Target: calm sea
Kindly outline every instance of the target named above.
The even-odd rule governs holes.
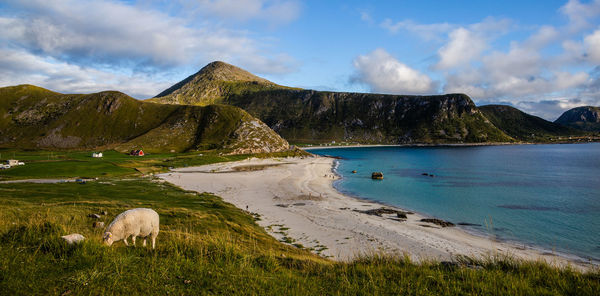
[[[600,260],[600,143],[585,144],[491,146],[469,147],[392,147],[313,149],[312,153],[342,157],[336,170],[343,178],[334,184],[339,191],[355,196],[397,206],[453,222],[475,224],[470,226],[460,226],[469,231],[551,251],[576,255],[587,259]],[[384,172],[385,180],[373,180],[369,177],[374,170]],[[433,173],[434,177],[424,175]]]

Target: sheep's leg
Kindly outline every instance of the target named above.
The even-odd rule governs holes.
[[[126,246],[129,246],[129,243],[128,245],[127,238],[129,237],[125,237],[123,240],[123,241]]]
[[[134,234],[132,237],[132,246],[135,247],[136,241],[136,237]]]
[[[151,238],[152,240],[152,248],[155,249],[155,245],[156,237],[154,234]]]
[[[147,239],[146,236],[143,240],[143,247],[146,247],[146,243]]]

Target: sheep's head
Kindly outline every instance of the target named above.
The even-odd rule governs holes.
[[[113,242],[113,234],[110,232],[105,232],[103,236],[103,241],[106,245],[111,246]]]

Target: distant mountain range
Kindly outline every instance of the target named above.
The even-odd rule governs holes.
[[[85,95],[65,95],[30,85],[21,85],[10,87],[0,88],[0,147],[9,147],[25,149],[77,149],[110,148],[122,151],[142,148],[148,152],[181,151],[218,148],[228,150],[232,153],[249,153],[282,151],[288,149],[288,143],[259,120],[237,107],[221,105],[214,105],[205,107],[184,105],[165,105],[140,101],[119,92],[109,91]]]
[[[315,91],[278,85],[239,68],[222,62],[213,62],[196,73],[146,101],[139,101],[119,92],[109,91],[91,94],[61,94],[31,85],[23,85],[0,88],[0,146],[25,149],[84,149],[109,148],[123,151],[143,149],[149,152],[184,151],[203,149],[223,149],[233,153],[250,153],[284,151],[290,147],[287,141],[295,143],[311,143],[348,142],[394,144],[416,144],[544,142],[587,141],[600,138],[599,107],[581,107],[567,111],[554,123],[522,112],[512,107],[496,105],[477,107],[466,94],[419,96]]]
[[[587,131],[591,131],[600,132],[600,107],[585,106],[571,109],[562,114],[555,122],[559,124]]]
[[[571,137],[584,137],[589,134],[578,129],[562,126],[522,112],[512,107],[492,105],[478,108],[466,94],[452,94],[432,96],[415,96],[313,91],[280,86],[232,65],[222,62],[212,62],[198,72],[159,94],[150,101],[168,104],[188,104],[201,106],[217,103],[237,106],[259,118],[290,142],[299,143],[320,143],[332,141],[397,144],[404,143],[477,143],[500,142],[547,142],[564,141]]]
[[[497,127],[513,138],[520,141],[531,142],[550,142],[559,138],[567,138],[570,136],[583,136],[587,133],[583,131],[551,122],[535,116],[527,114],[513,107],[504,105],[488,105],[478,107],[490,121]]]

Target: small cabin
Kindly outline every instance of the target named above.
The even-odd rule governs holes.
[[[372,179],[375,179],[380,180],[384,178],[383,173],[381,172],[373,172],[372,175]]]
[[[95,158],[101,158],[103,157],[103,153],[101,152],[98,153],[94,152],[93,154],[92,152],[92,157]]]
[[[10,159],[6,161],[6,164],[10,166],[15,166],[19,165],[19,161],[14,159]]]
[[[132,150],[130,153],[131,156],[143,156],[145,155],[143,151],[144,150]]]

